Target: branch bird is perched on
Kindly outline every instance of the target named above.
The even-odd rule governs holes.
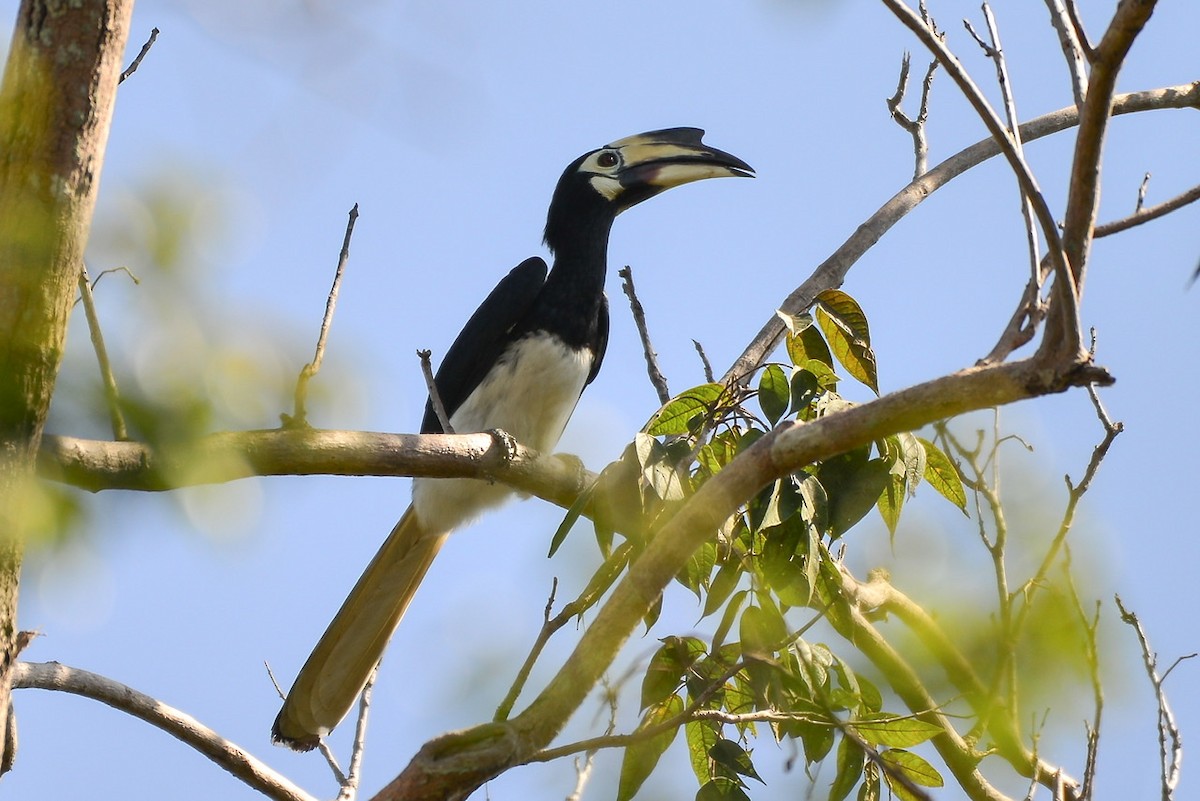
[[[583,390],[599,372],[608,339],[609,319],[604,289],[609,231],[618,213],[669,188],[710,177],[753,175],[751,167],[737,157],[702,144],[702,129],[673,128],[631,136],[585,154],[569,165],[559,180],[549,208],[544,239],[555,259],[551,270],[539,256],[525,260],[503,278],[468,321],[441,363],[434,384],[456,433],[503,430],[528,447],[547,453],[555,446]],[[308,750],[341,721],[353,705],[448,533],[511,494],[507,488],[472,479],[415,479],[411,504],[356,584],[302,668],[274,722],[273,740],[299,750]],[[442,433],[442,425],[427,402],[422,433]]]

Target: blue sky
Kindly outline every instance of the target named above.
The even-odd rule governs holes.
[[[582,152],[631,133],[679,124],[706,128],[708,141],[756,167],[755,181],[711,181],[673,191],[620,217],[610,247],[613,334],[602,374],[585,395],[559,447],[597,469],[618,453],[657,405],[615,271],[631,264],[666,374],[676,392],[703,380],[691,339],[701,340],[718,372],[739,353],[786,294],[912,175],[911,143],[886,115],[902,51],[912,49],[917,73],[928,59],[885,9],[866,0],[724,3],[265,3],[161,1],[137,5],[129,57],[156,25],[160,40],[119,95],[90,258],[92,272],[125,263],[143,279],[139,287],[110,275],[97,297],[121,381],[202,387],[229,427],[271,428],[288,408],[288,383],[310,355],[351,204],[361,211],[323,372],[312,387],[311,422],[325,428],[415,431],[425,397],[415,349],[443,350],[493,282],[540,247],[546,204],[562,167]],[[88,531],[56,555],[31,554],[21,624],[44,631],[26,658],[59,661],[111,676],[191,713],[321,797],[335,794],[323,762],[270,747],[266,733],[279,704],[261,666],[266,659],[286,683],[409,498],[405,479],[271,478],[165,496],[112,493],[86,497]],[[1195,485],[1198,290],[1185,288],[1200,255],[1195,207],[1094,246],[1083,310],[1117,384],[1102,395],[1112,416],[1127,424],[1084,503],[1073,545],[1110,620],[1114,590],[1140,615],[1164,663],[1199,649]],[[543,556],[561,511],[537,501],[511,505],[451,539],[392,644],[376,694],[364,789],[374,792],[432,735],[487,719],[535,633],[552,577],[577,584],[588,575],[595,552],[578,533],[552,562]],[[844,287],[868,313],[885,393],[969,365],[989,350],[1020,294],[1027,268],[1015,181],[998,160],[956,180],[908,216],[853,268]],[[24,690],[16,696],[23,753],[5,788],[13,798],[255,798],[254,793],[160,732],[86,699]],[[972,530],[925,489],[908,510],[892,552],[883,525],[871,517],[847,537],[856,565],[890,564],[898,585],[914,593],[990,580]],[[1005,451],[1009,499],[1017,508],[1062,509],[1064,473],[1077,479],[1102,433],[1083,392],[1006,408],[1002,423],[1037,449]],[[1147,170],[1150,204],[1199,182],[1194,113],[1163,111],[1115,121],[1109,137],[1101,221],[1127,215]],[[1154,711],[1129,629],[1107,625],[1109,690],[1098,799],[1156,794]],[[1070,104],[1065,72],[1042,2],[996,8],[1022,119]],[[1163,0],[1120,77],[1123,91],[1195,81],[1194,37],[1200,6]],[[984,129],[943,74],[937,78],[929,125],[932,164],[983,137]],[[491,798],[565,798],[574,770],[566,763],[518,769],[489,786]],[[991,68],[960,27],[963,13],[981,28],[976,4],[942,2],[932,8],[955,50],[994,99]],[[1030,145],[1029,156],[1053,210],[1062,210],[1070,134]],[[769,784],[755,799],[794,798],[808,786],[801,772],[783,773],[786,751],[760,739],[755,761]],[[1068,706],[1052,723],[1048,754],[1079,774],[1084,707]],[[1200,726],[1199,668],[1185,662],[1167,685],[1186,737]],[[185,256],[166,272],[144,255],[171,208],[186,222]],[[695,788],[685,753],[674,748],[642,798],[690,798]],[[82,319],[74,321],[62,386],[74,393],[95,380]],[[668,597],[670,631],[687,631],[698,612],[687,594]],[[603,754],[587,798],[611,797],[618,756]],[[71,397],[59,397],[51,432],[104,436],[66,412]],[[573,637],[564,630],[535,675],[546,678]],[[597,707],[588,703],[564,737],[590,732]],[[1028,537],[1046,537],[1053,521],[1030,516]],[[625,659],[646,656],[655,640],[632,640]],[[1088,7],[1090,30],[1099,33],[1103,14]]]

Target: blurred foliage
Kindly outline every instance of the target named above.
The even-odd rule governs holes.
[[[843,657],[830,644],[810,639],[811,626],[845,615],[844,569],[834,549],[851,547],[845,536],[874,509],[894,540],[905,505],[924,482],[960,513],[991,514],[988,505],[975,503],[953,440],[902,433],[792,473],[761,491],[690,559],[675,581],[698,598],[707,628],[663,635],[641,678],[641,722],[625,752],[616,800],[632,799],[681,729],[698,783],[697,799],[753,798],[757,777],[751,745],[759,734],[796,745],[810,768],[828,760],[834,773],[828,797],[839,801],[858,788],[858,798],[917,798],[912,789],[942,786],[941,774],[917,749],[942,730],[886,692],[890,678],[851,647]],[[865,313],[847,293],[832,290],[818,297],[814,314],[786,318],[788,363],[765,364],[749,390],[708,383],[683,391],[664,405],[565,519],[551,542],[552,555],[574,528],[583,506],[593,504],[595,537],[605,561],[575,603],[581,613],[595,605],[687,498],[775,425],[808,423],[853,403],[838,391],[847,375],[878,395],[877,371]],[[1058,571],[1035,587],[1007,587],[1006,604],[1031,606],[1019,630],[997,612],[996,588],[974,577],[972,590],[956,600],[951,591],[932,596],[934,622],[996,697],[968,705],[939,660],[884,609],[870,610],[876,625],[920,672],[933,696],[980,728],[970,734],[986,749],[988,717],[1011,715],[1025,732],[1032,712],[1057,701],[1086,674],[1086,624],[1076,610],[1074,587]],[[662,598],[644,620],[648,630],[657,624]],[[1020,546],[1034,551],[1039,543],[1031,538]]]
[[[87,254],[87,267],[129,437],[170,451],[181,474],[167,477],[184,485],[217,467],[199,443],[214,431],[277,427],[280,413],[290,411],[296,375],[310,357],[319,320],[305,320],[299,328],[282,319],[274,320],[250,305],[240,308],[229,303],[223,262],[234,238],[233,221],[239,199],[212,173],[175,167],[151,171],[140,185],[108,187],[98,209]],[[51,433],[98,438],[112,438],[108,405],[81,304],[77,306],[47,430]],[[211,534],[223,534],[222,520],[239,530],[247,527],[243,510],[258,508],[241,486],[170,495],[192,525]],[[54,488],[56,512],[37,528],[40,543],[55,543],[87,526],[87,501],[81,492]],[[357,400],[356,383],[344,368],[332,364],[310,387],[310,405],[326,409]],[[222,509],[198,513],[205,505]],[[210,503],[197,503],[198,492]]]

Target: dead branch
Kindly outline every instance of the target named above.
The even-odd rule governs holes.
[[[665,405],[671,398],[666,378],[661,371],[656,352],[650,339],[643,306],[637,296],[630,266],[626,266],[617,272],[622,280],[622,288],[628,299],[630,307],[643,349],[649,379],[657,394],[660,405]]]
[[[53,662],[47,663],[18,662],[14,667],[13,687],[61,691],[93,699],[138,718],[184,742],[257,791],[276,801],[317,801],[310,795],[236,745],[202,724],[194,718],[167,705],[159,700],[113,680],[91,672]]]

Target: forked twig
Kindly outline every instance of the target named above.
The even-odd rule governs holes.
[[[661,371],[655,351],[648,332],[644,309],[636,294],[630,266],[626,266],[617,272],[622,280],[622,288],[629,300],[631,310],[639,335],[647,365],[647,370],[650,381],[655,390],[661,405],[665,405],[671,398],[666,378]]]

